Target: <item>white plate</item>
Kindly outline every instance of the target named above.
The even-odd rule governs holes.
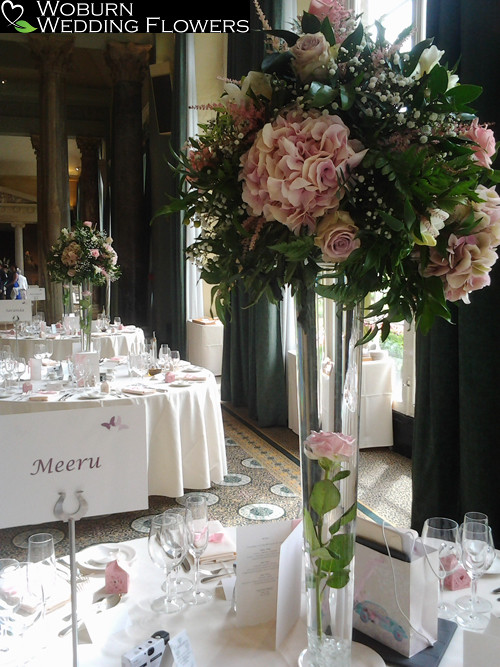
[[[108,396],[108,394],[100,393],[92,393],[88,392],[90,393],[86,393],[80,394],[78,395],[78,399],[85,400],[90,400],[101,399],[104,397]]]
[[[126,564],[131,564],[135,558],[136,554],[135,550],[131,547],[127,545],[119,543],[108,543],[104,544],[94,545],[87,548],[76,554],[76,560],[78,565],[86,569],[98,571],[104,571],[108,563],[114,560]]]
[[[188,387],[192,384],[191,383],[186,381],[178,380],[179,381],[174,381],[168,384],[169,387]]]
[[[203,369],[201,367],[193,366],[189,366],[185,368],[183,368],[183,372],[190,372],[192,373],[199,372]]]

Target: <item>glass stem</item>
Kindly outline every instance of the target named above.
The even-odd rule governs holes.
[[[165,573],[165,583],[166,601],[169,602],[171,601],[171,589],[170,574],[166,568]]]
[[[476,607],[477,599],[477,578],[473,576],[471,578],[471,607],[472,611],[474,611]]]
[[[199,568],[200,564],[200,556],[198,555],[196,556],[195,557],[195,591],[196,595],[199,592],[200,578]]]

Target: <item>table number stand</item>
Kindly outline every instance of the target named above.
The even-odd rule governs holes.
[[[71,601],[71,614],[72,636],[73,658],[73,667],[77,667],[78,663],[77,653],[78,649],[77,597],[76,578],[76,564],[75,555],[76,551],[75,532],[75,522],[86,514],[88,505],[83,495],[83,491],[76,491],[75,495],[78,501],[78,507],[75,512],[71,513],[66,512],[63,507],[66,496],[66,492],[59,492],[59,497],[54,507],[54,514],[58,520],[68,523],[69,541],[70,571]]]

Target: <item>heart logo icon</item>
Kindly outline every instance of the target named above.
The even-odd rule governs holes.
[[[24,12],[24,8],[19,4],[15,4],[10,0],[4,0],[1,5],[1,11],[4,17],[11,25],[15,25],[19,20],[22,16]]]

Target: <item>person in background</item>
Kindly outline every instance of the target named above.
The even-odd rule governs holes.
[[[6,285],[8,281],[8,266],[5,264],[0,264],[0,299],[6,299]]]
[[[17,269],[18,275],[18,280],[20,292],[20,299],[25,300],[27,296],[28,283],[27,279],[23,274],[20,268]]]
[[[8,275],[8,281],[6,285],[6,299],[21,299],[21,295],[19,289],[19,284],[18,280],[19,276],[16,265],[12,264],[9,270]],[[17,292],[14,298],[12,292],[14,288]]]

